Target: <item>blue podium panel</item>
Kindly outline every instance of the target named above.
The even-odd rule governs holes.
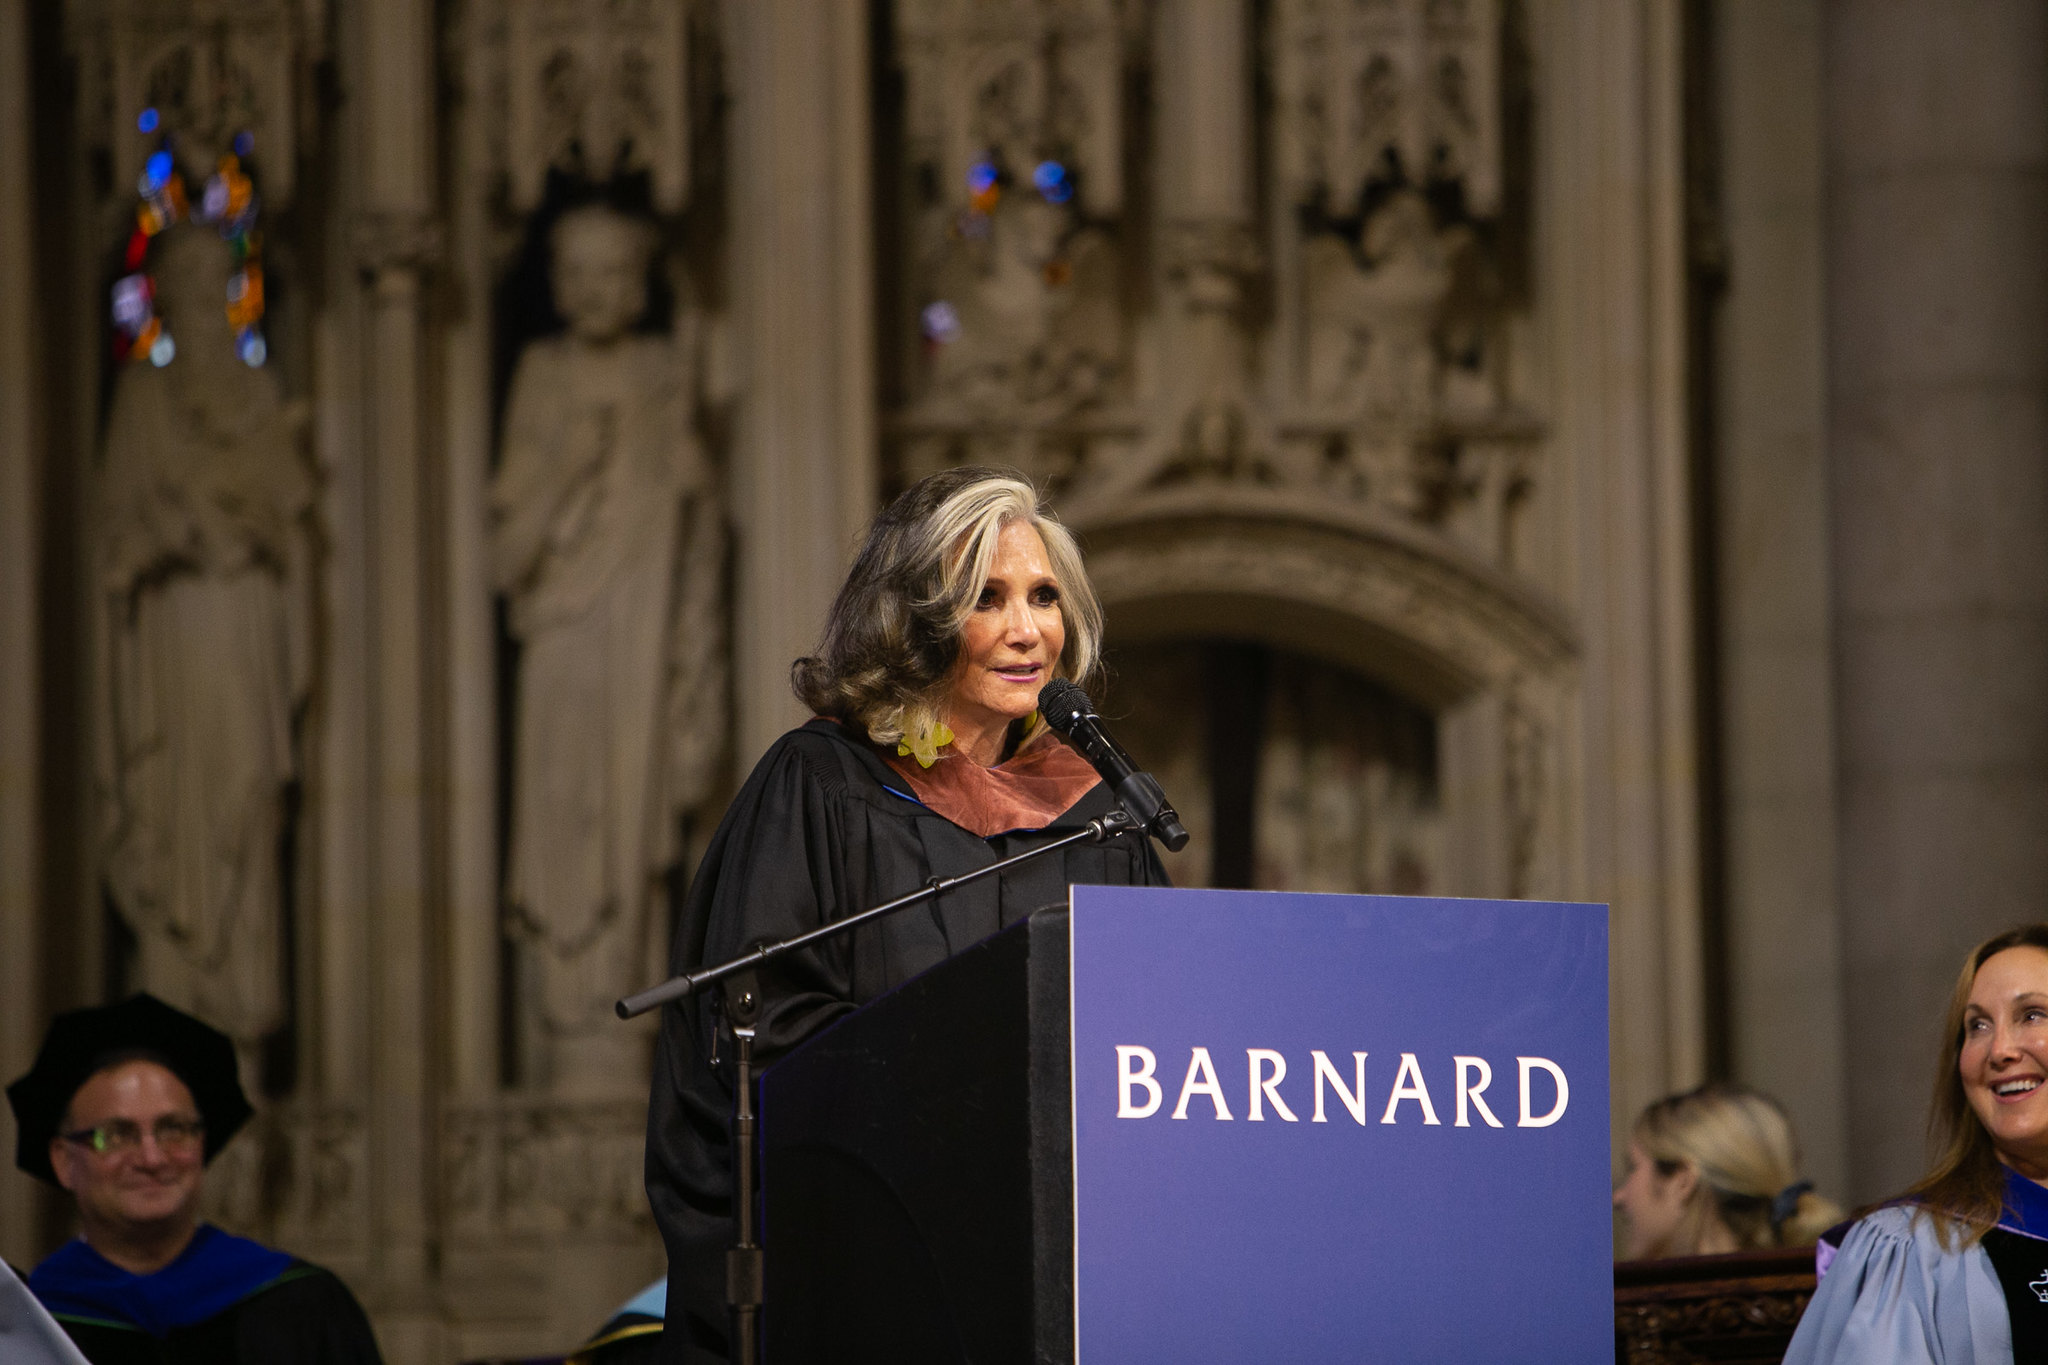
[[[1606,906],[1582,904],[1075,886],[1071,918],[1076,1354],[1080,1365],[1212,1362],[1587,1362],[1613,1359]]]

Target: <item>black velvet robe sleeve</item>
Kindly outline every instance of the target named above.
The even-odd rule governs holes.
[[[671,969],[678,973],[728,959],[761,940],[784,938],[917,889],[933,876],[950,877],[1050,841],[1112,808],[1112,798],[1099,784],[1046,829],[980,838],[900,793],[901,781],[866,744],[821,719],[785,736],[770,748],[733,801],[695,876],[676,929]],[[1168,880],[1149,842],[1132,834],[1103,845],[1076,845],[780,960],[760,982],[764,1008],[757,1028],[756,1061],[762,1067],[832,1020],[1046,905],[1064,901],[1070,884],[1163,885]],[[646,1155],[647,1192],[671,1262],[664,1360],[722,1360],[725,1334],[724,1253],[732,1241],[730,1132],[731,1039],[718,1040],[712,1001],[702,998],[664,1006],[656,1050]]]
[[[371,1325],[354,1296],[333,1273],[300,1261],[276,1281],[206,1321],[175,1330],[162,1340],[127,1325],[60,1317],[59,1322],[92,1365],[383,1365]]]

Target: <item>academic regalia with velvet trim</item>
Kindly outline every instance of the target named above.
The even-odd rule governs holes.
[[[1114,808],[1110,793],[1056,736],[1042,734],[998,770],[947,768],[972,762],[945,750],[930,774],[892,765],[878,748],[834,721],[815,720],[772,745],[732,803],[697,872],[676,928],[672,966],[677,973],[728,959],[761,940],[781,939],[1051,840]],[[1045,905],[1064,902],[1070,884],[1165,885],[1165,874],[1149,842],[1134,833],[1104,845],[1078,844],[783,959],[764,974],[755,1059],[763,1067],[819,1028]],[[726,1330],[724,1255],[733,1238],[730,1204],[731,1041],[721,1041],[720,1065],[711,1066],[714,1003],[699,997],[664,1009],[657,1045],[646,1157],[648,1195],[668,1248],[670,1271],[665,1360],[721,1360]],[[1008,818],[1035,820],[1041,827],[1006,827]]]
[[[1833,1233],[1824,1236],[1816,1252],[1822,1279],[1785,1356],[1785,1365],[2011,1365],[2015,1361],[2048,1360],[2048,1190],[2008,1168],[2004,1209],[1997,1225],[1973,1246],[1941,1247],[1933,1216],[1917,1204],[1902,1202],[1882,1207],[1850,1226],[1837,1251]]]
[[[66,1244],[29,1274],[27,1285],[95,1365],[382,1365],[370,1324],[349,1290],[329,1271],[203,1224],[185,1250],[166,1267],[149,1275],[136,1275],[112,1264],[80,1239]]]

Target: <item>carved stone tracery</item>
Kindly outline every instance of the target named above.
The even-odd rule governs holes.
[[[898,7],[896,55],[908,84],[908,149],[914,162],[931,165],[946,199],[965,206],[968,173],[975,163],[991,157],[1014,172],[1027,173],[1045,157],[1061,157],[1075,174],[1077,209],[1096,217],[1115,217],[1123,208],[1123,82],[1127,36],[1141,8],[1121,0],[908,0]]]
[[[656,208],[670,214],[685,207],[689,182],[687,10],[686,0],[514,0],[507,7],[506,86],[508,121],[508,166],[514,206],[528,210],[539,203],[546,173],[553,170],[601,181],[620,174],[644,172],[650,177]]]
[[[915,202],[900,310],[900,400],[890,420],[900,481],[966,459],[1011,462],[1073,490],[1082,504],[1111,503],[1149,486],[1188,482],[1272,484],[1372,504],[1447,532],[1505,562],[1535,471],[1529,456],[1543,431],[1512,390],[1506,253],[1521,249],[1503,233],[1502,14],[1497,0],[1283,0],[1268,13],[1264,52],[1274,98],[1262,134],[1271,150],[1263,233],[1222,207],[1187,217],[1154,185],[1159,217],[1130,217],[1120,164],[1158,165],[1175,130],[1125,124],[1121,87],[1187,84],[1188,71],[1142,71],[1161,12],[1149,6],[919,1],[899,9],[894,54],[904,77],[906,195]],[[1058,157],[1072,178],[1071,199],[1040,203],[1022,169]],[[1149,298],[1129,286],[1139,239],[1149,240],[1160,288]],[[1181,154],[1230,158],[1230,146],[1200,144]],[[1118,144],[1135,130],[1150,138],[1140,157]],[[974,187],[992,171],[1003,178],[991,192]],[[1191,60],[1177,45],[1155,60]]]
[[[1412,182],[1457,183],[1474,215],[1489,216],[1498,210],[1501,186],[1498,72],[1499,13],[1495,0],[1282,0],[1277,9],[1274,48],[1275,83],[1287,130],[1276,147],[1283,194],[1299,203],[1316,202],[1340,215],[1355,203],[1369,183],[1388,174],[1390,157]]]
[[[1563,672],[1578,649],[1562,613],[1531,575],[1545,427],[1514,387],[1516,240],[1504,160],[1503,9],[1498,0],[1276,0],[1271,6],[912,2],[897,7],[893,57],[905,80],[901,150],[907,218],[895,404],[887,419],[896,482],[966,461],[1017,465],[1055,488],[1069,521],[1092,534],[1098,580],[1152,639],[1221,634],[1309,652],[1405,688],[1452,716],[1463,758],[1489,771],[1455,796],[1488,807],[1467,829],[1496,849],[1486,893],[1552,889],[1562,874],[1540,851],[1560,823]],[[1041,203],[1018,169],[1049,156],[1064,160],[1076,192],[1063,206]],[[1120,117],[1119,87],[1149,92],[1150,121]],[[1146,167],[1144,186],[1126,185],[1117,164]]]
[[[1526,439],[1538,434],[1506,386],[1508,333],[1500,285],[1502,188],[1501,16],[1495,0],[1375,0],[1366,4],[1286,0],[1275,10],[1273,37],[1276,278],[1281,316],[1279,401],[1296,455],[1282,464],[1312,473],[1322,486],[1430,521],[1458,512],[1476,495],[1495,499],[1480,516],[1496,518],[1505,506],[1496,489],[1444,476],[1466,440],[1509,432]]]
[[[653,1224],[644,1192],[644,1101],[623,1100],[607,1104],[507,1096],[501,1102],[452,1106],[444,1113],[443,1172],[452,1236],[459,1244],[501,1247],[505,1241],[530,1242],[571,1232],[643,1237]]]
[[[1124,97],[1131,8],[1117,0],[1006,0],[999,4],[915,0],[900,7],[895,54],[906,84],[905,160],[909,168],[908,294],[917,323],[904,335],[900,359],[910,400],[900,418],[906,474],[965,459],[1004,461],[1045,474],[1060,472],[1060,449],[1077,441],[1076,426],[1123,396],[1128,372],[1122,300],[1126,260],[1116,232],[1124,206]]]
[[[301,66],[319,56],[327,18],[322,0],[71,0],[68,13],[72,46],[82,54],[81,106],[87,139],[108,154],[115,198],[126,198],[158,140],[137,126],[144,108],[157,109],[162,130],[175,135],[174,152],[187,174],[205,178],[241,132],[249,132],[262,169],[262,191],[267,201],[280,207],[292,199],[298,150],[298,106]]]

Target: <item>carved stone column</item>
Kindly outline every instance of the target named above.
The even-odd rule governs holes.
[[[440,456],[445,492],[440,518],[446,545],[446,662],[448,685],[447,888],[447,999],[441,1012],[449,1029],[449,1093],[466,1100],[489,1095],[499,1086],[501,931],[498,894],[501,855],[495,641],[489,570],[487,490],[492,462],[491,362],[493,262],[488,243],[494,122],[502,111],[488,96],[489,71],[472,19],[459,32],[445,179],[454,189],[446,200],[449,291],[463,302],[448,319],[439,339],[444,399]]]
[[[1845,1190],[1849,1136],[1843,1113],[1845,1077],[1835,859],[1836,787],[1829,608],[1822,274],[1822,62],[1819,0],[1780,0],[1774,4],[1718,6],[1713,41],[1729,276],[1715,339],[1715,504],[1719,669],[1731,1071],[1784,1103],[1797,1129],[1808,1175],[1832,1197]]]
[[[433,1244],[436,1205],[434,1119],[436,1029],[428,1001],[435,950],[431,789],[436,775],[428,638],[434,621],[423,404],[423,274],[438,253],[439,233],[433,218],[435,8],[424,0],[376,0],[362,10],[356,83],[364,213],[353,226],[351,243],[365,292],[360,326],[369,600],[374,619],[369,629],[369,947],[366,1039],[369,1049],[368,1133],[373,1309],[386,1356],[395,1361],[425,1361],[441,1355]]]
[[[774,738],[804,717],[787,683],[790,663],[810,650],[876,496],[867,40],[865,8],[830,0],[726,5],[732,111],[732,241],[739,405],[733,474],[737,564],[735,632],[736,760],[742,774]]]
[[[1166,284],[1165,353],[1177,359],[1160,381],[1155,414],[1138,457],[1111,471],[1095,493],[1105,501],[1136,489],[1172,467],[1183,466],[1239,477],[1271,452],[1263,414],[1250,402],[1243,311],[1247,282],[1260,268],[1251,185],[1255,125],[1252,102],[1250,15],[1244,0],[1167,0],[1155,16],[1160,257]]]
[[[2048,465],[2048,265],[2039,246],[2048,225],[2048,10],[2027,0],[1956,7],[1931,0],[1837,0],[1825,9],[1828,419],[1839,769],[1839,868],[1844,970],[1852,1202],[1891,1193],[1919,1172],[1929,1044],[1962,952],[1992,931],[2048,916]]]
[[[1576,701],[1564,719],[1572,827],[1560,832],[1571,863],[1566,881],[1573,895],[1611,902],[1613,1112],[1620,1137],[1642,1104],[1704,1079],[1705,1043],[1699,892],[1698,810],[1684,372],[1683,205],[1679,7],[1675,0],[1592,0],[1568,5],[1529,6],[1540,127],[1536,150],[1537,298],[1550,300],[1544,323],[1554,368],[1547,382],[1561,503],[1542,510],[1535,541],[1555,548],[1535,565],[1575,607],[1583,648]]]
[[[0,0],[0,660],[0,810],[0,969],[0,1073],[10,1079],[26,1071],[34,1056],[46,1008],[42,990],[37,792],[39,783],[37,581],[39,544],[34,327],[30,99],[28,0]],[[37,1186],[29,1178],[11,1170],[0,1181],[0,1257],[26,1267],[42,1252],[36,1237]],[[15,1134],[10,1113],[0,1124],[0,1145],[11,1152]]]
[[[1161,213],[1170,224],[1227,224],[1236,231],[1248,231],[1252,219],[1251,158],[1253,135],[1249,10],[1243,0],[1166,0],[1157,13]]]

